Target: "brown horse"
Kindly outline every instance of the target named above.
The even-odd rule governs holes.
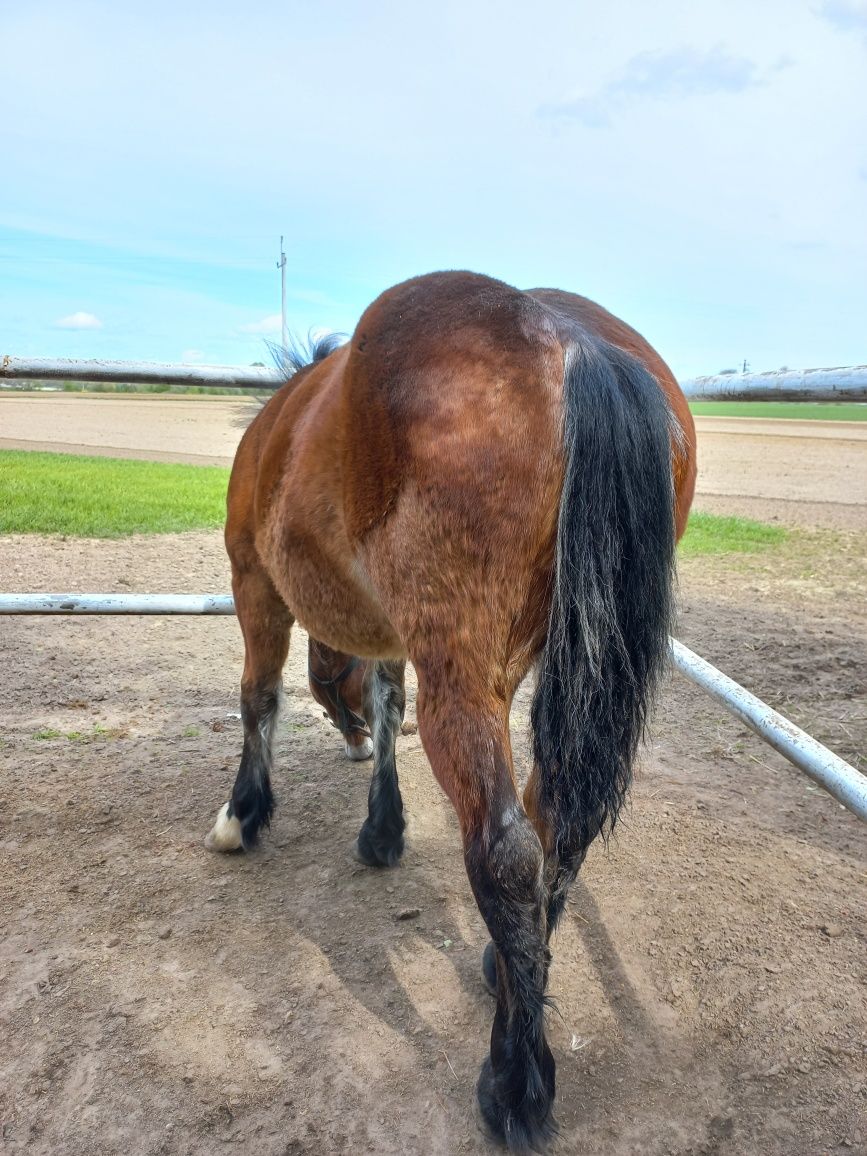
[[[246,656],[242,682],[244,749],[234,789],[208,839],[220,851],[251,846],[272,812],[271,742],[291,627],[297,618],[310,632],[312,689],[348,742],[369,724],[375,756],[368,811],[355,850],[366,865],[393,865],[403,852],[404,817],[393,752],[404,709],[403,668],[410,658],[418,675],[418,729],[434,773],[458,812],[468,878],[492,939],[482,965],[497,998],[490,1050],[477,1087],[482,1114],[493,1133],[515,1151],[539,1148],[551,1134],[556,1068],[543,1031],[550,942],[571,884],[594,837],[611,829],[625,795],[652,694],[667,655],[675,539],[684,529],[695,482],[694,427],[686,404],[668,367],[637,333],[585,298],[550,290],[522,291],[471,273],[440,273],[408,281],[386,292],[367,309],[347,346],[321,348],[264,407],[240,442],[229,490],[226,538]],[[534,767],[521,801],[515,784],[508,714],[516,688],[535,665],[538,679],[532,710]]]

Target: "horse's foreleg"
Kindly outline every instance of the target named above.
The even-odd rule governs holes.
[[[308,646],[308,668],[309,684],[312,696],[325,710],[326,715],[343,737],[345,754],[353,761],[365,761],[373,755],[373,743],[363,711],[363,684],[370,662],[344,652],[336,651],[311,637]]]
[[[364,677],[364,712],[371,730],[373,744],[374,766],[368,798],[368,816],[361,828],[355,847],[356,858],[367,866],[392,866],[399,860],[404,848],[403,832],[405,827],[395,759],[395,745],[405,710],[404,661],[383,661],[369,664]]]
[[[233,588],[237,613],[245,641],[245,661],[241,685],[241,712],[244,731],[244,744],[239,768],[230,799],[221,809],[214,826],[204,842],[209,849],[226,852],[250,847],[255,843],[261,827],[269,821],[274,808],[274,798],[271,786],[272,740],[277,719],[282,681],[282,670],[287,657],[293,618],[264,571],[258,567],[233,573]]]
[[[418,728],[435,774],[455,806],[462,829],[466,869],[478,905],[492,938],[496,957],[496,1009],[489,1057],[483,1065],[477,1093],[482,1114],[491,1131],[514,1151],[538,1150],[553,1132],[551,1112],[555,1089],[555,1064],[544,1034],[544,1000],[549,958],[546,942],[546,896],[543,878],[543,851],[537,836],[518,799],[512,772],[507,703],[490,696],[472,695],[425,677],[424,666],[416,663],[419,675]]]

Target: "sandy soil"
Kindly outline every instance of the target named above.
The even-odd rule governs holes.
[[[696,508],[714,513],[735,514],[789,525],[867,531],[867,423],[741,419],[700,417],[696,419],[700,455]]]
[[[211,1154],[233,1144],[258,1154],[383,1153],[451,1154],[489,1151],[476,1123],[473,1089],[493,1013],[478,974],[485,933],[464,876],[455,821],[413,734],[399,739],[399,766],[410,825],[405,864],[388,874],[359,868],[347,853],[365,809],[369,766],[348,763],[305,689],[303,639],[293,645],[277,759],[280,806],[270,835],[255,855],[221,858],[200,843],[233,778],[241,740],[236,701],[242,647],[234,619],[6,620],[0,629],[4,694],[0,754],[4,819],[0,835],[0,1039],[0,1135],[4,1151],[34,1154]],[[665,693],[629,814],[611,848],[592,850],[556,944],[550,1033],[558,1064],[560,1153],[865,1153],[867,1092],[865,977],[865,827],[687,684],[675,678]],[[867,604],[859,597],[866,552],[858,535],[800,535],[772,557],[693,561],[682,569],[682,637],[853,761],[867,745]],[[1,539],[0,572],[13,589],[225,590],[228,578],[218,534],[189,534],[121,543]],[[524,773],[528,687],[514,704],[514,736]]]
[[[143,457],[153,460],[189,461],[195,464],[231,464],[242,432],[260,406],[256,399],[235,396],[227,398],[205,395],[83,395],[55,393],[0,393],[0,449],[42,449],[64,452]]]
[[[201,841],[233,780],[241,743],[236,695],[243,651],[235,619],[0,619],[0,788],[4,802],[0,843],[0,1150],[65,1156],[211,1154],[235,1145],[264,1156],[365,1152],[439,1156],[490,1151],[475,1122],[474,1085],[494,1010],[478,975],[486,935],[464,875],[455,820],[412,733],[399,739],[398,760],[410,824],[404,865],[388,873],[361,869],[348,854],[366,807],[369,765],[350,764],[306,690],[303,637],[296,635],[286,674],[287,699],[277,752],[279,808],[270,835],[253,855],[224,858],[205,852]],[[555,945],[550,1036],[558,1063],[559,1153],[805,1155],[867,1152],[867,926],[864,875],[867,829],[690,685],[675,676],[666,689],[625,821],[609,849],[593,848]],[[770,555],[691,560],[681,567],[681,638],[863,769],[867,739],[867,544],[862,533],[817,531],[798,535]],[[117,542],[0,538],[0,585],[9,590],[226,591],[229,579],[219,535],[207,533]],[[513,732],[521,774],[526,773],[527,686],[514,703]],[[194,402],[197,443],[205,417],[227,403]],[[154,413],[181,415],[183,403],[159,399]],[[809,521],[811,508],[791,503],[797,519]]]
[[[735,514],[791,525],[867,531],[867,424],[849,423],[702,417],[697,419],[701,454],[696,508],[714,513]],[[241,433],[258,406],[256,399],[157,395],[126,395],[0,394],[0,449],[39,449],[208,464],[230,464]]]

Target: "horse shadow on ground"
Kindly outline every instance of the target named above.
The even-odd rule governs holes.
[[[431,773],[419,747],[418,754],[402,767],[409,817],[407,848],[400,867],[390,870],[362,868],[350,858],[349,850],[366,809],[367,775],[335,754],[317,756],[317,777],[279,783],[281,802],[273,832],[253,854],[231,860],[262,896],[281,901],[282,916],[305,957],[310,947],[331,976],[323,991],[322,975],[294,976],[295,1009],[290,1032],[319,1036],[324,1054],[346,1051],[345,995],[367,1025],[380,1026],[398,1049],[409,1048],[404,1058],[411,1070],[432,1072],[431,1085],[441,1104],[451,1099],[450,1115],[469,1110],[480,1065],[488,1045],[495,1004],[481,980],[481,955],[488,938],[464,873],[458,828],[448,804],[422,807],[416,776]],[[660,1030],[635,987],[589,886],[579,878],[573,889],[562,938],[573,948],[578,941],[611,1013],[617,1038],[594,1050],[592,1066],[568,1063],[569,1031],[555,1030],[561,1015],[555,986],[549,1029],[559,1069],[560,1118],[567,1124],[566,1103],[583,1103],[588,1078],[602,1089],[621,1076],[624,1062],[640,1065],[651,1079],[659,1079]],[[557,976],[563,978],[576,963],[554,942]],[[287,945],[287,968],[292,972],[292,947]]]

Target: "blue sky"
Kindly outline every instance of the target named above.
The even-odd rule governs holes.
[[[864,363],[867,353],[867,0],[685,0],[519,3],[440,0],[436,5],[344,0],[236,2],[0,0],[0,157],[0,353],[245,363],[266,358],[264,339],[279,334],[278,239],[286,235],[290,327],[303,334],[312,326],[351,330],[361,311],[383,288],[406,277],[438,268],[473,268],[522,286],[551,285],[590,295],[643,331],[682,377],[748,362],[756,369]]]

